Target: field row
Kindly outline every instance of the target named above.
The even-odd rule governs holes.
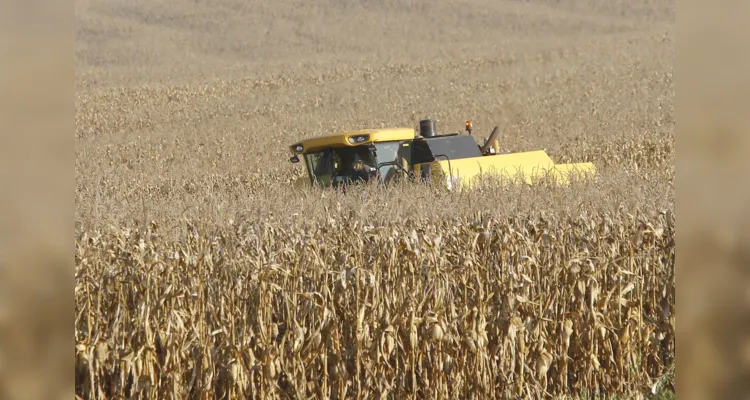
[[[179,156],[168,151],[159,151],[157,146],[144,146],[140,156],[133,157],[126,152],[107,152],[101,163],[112,165],[111,172],[100,170],[78,171],[76,196],[76,219],[81,230],[102,229],[109,225],[124,227],[156,221],[168,230],[180,225],[182,218],[205,221],[211,225],[222,225],[231,219],[250,218],[256,220],[316,219],[332,207],[347,213],[354,212],[363,218],[398,220],[407,216],[437,219],[458,216],[470,216],[481,210],[503,216],[544,212],[566,214],[580,209],[612,211],[622,207],[630,211],[641,210],[657,211],[674,208],[674,139],[655,140],[643,139],[615,140],[598,145],[565,146],[569,152],[566,157],[560,156],[558,162],[591,161],[598,167],[598,176],[594,181],[577,183],[570,188],[532,187],[486,187],[477,192],[455,195],[414,184],[392,188],[366,188],[344,195],[328,192],[295,190],[290,183],[291,178],[299,176],[306,177],[305,167],[288,164],[274,168],[228,163],[218,157],[215,168],[205,169],[201,164],[172,166],[172,159]],[[145,172],[152,169],[160,171],[156,173]]]
[[[173,399],[221,396],[373,398],[389,394],[398,398],[539,397],[544,394],[643,391],[668,382],[674,357],[674,221],[672,213],[635,214],[611,212],[570,218],[554,217],[520,218],[466,217],[440,221],[409,218],[399,221],[370,222],[344,214],[320,220],[318,226],[237,221],[223,228],[204,230],[189,221],[180,239],[162,236],[157,225],[150,225],[148,235],[126,229],[103,234],[81,233],[76,241],[76,394],[102,393],[125,396],[143,392],[147,398]]]

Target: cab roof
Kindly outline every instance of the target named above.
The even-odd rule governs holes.
[[[372,143],[392,141],[410,140],[415,138],[415,130],[412,128],[386,128],[384,129],[365,129],[334,134],[306,139],[295,143],[290,146],[290,150],[295,154],[305,154],[322,150],[324,148],[333,147],[356,146]],[[301,150],[297,147],[302,146]]]

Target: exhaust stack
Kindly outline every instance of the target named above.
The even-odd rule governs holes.
[[[437,135],[437,131],[435,121],[431,119],[425,119],[420,121],[420,134],[422,137],[429,138],[433,137]]]

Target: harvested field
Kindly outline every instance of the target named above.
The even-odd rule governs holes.
[[[674,376],[674,81],[673,2],[660,1],[506,1],[466,0],[425,5],[405,0],[353,1],[108,1],[77,0],[76,191],[76,394],[84,398],[270,398],[502,398],[650,393],[651,389],[668,390]],[[504,151],[544,149],[558,162],[590,161],[598,165],[599,178],[568,187],[489,187],[464,194],[405,184],[384,188],[365,186],[343,194],[320,190],[300,191],[287,183],[304,172],[288,162],[287,145],[304,137],[366,127],[415,126],[424,117],[436,118],[440,130],[458,130],[471,118],[479,141],[498,124]]]

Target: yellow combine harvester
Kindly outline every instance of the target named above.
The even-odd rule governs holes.
[[[438,134],[434,120],[427,119],[420,121],[420,131],[409,128],[367,129],[308,139],[289,146],[293,154],[289,161],[299,163],[303,158],[309,177],[303,183],[325,187],[341,187],[353,182],[375,180],[385,183],[401,179],[417,180],[426,183],[439,183],[450,189],[474,186],[480,176],[497,176],[517,182],[517,178],[528,184],[534,184],[544,177],[562,185],[569,185],[571,173],[586,175],[596,175],[596,167],[591,163],[555,164],[546,152],[541,150],[516,153],[500,154],[496,127],[483,145],[479,146],[471,135],[472,126],[471,121],[466,121],[467,136],[456,133]]]

